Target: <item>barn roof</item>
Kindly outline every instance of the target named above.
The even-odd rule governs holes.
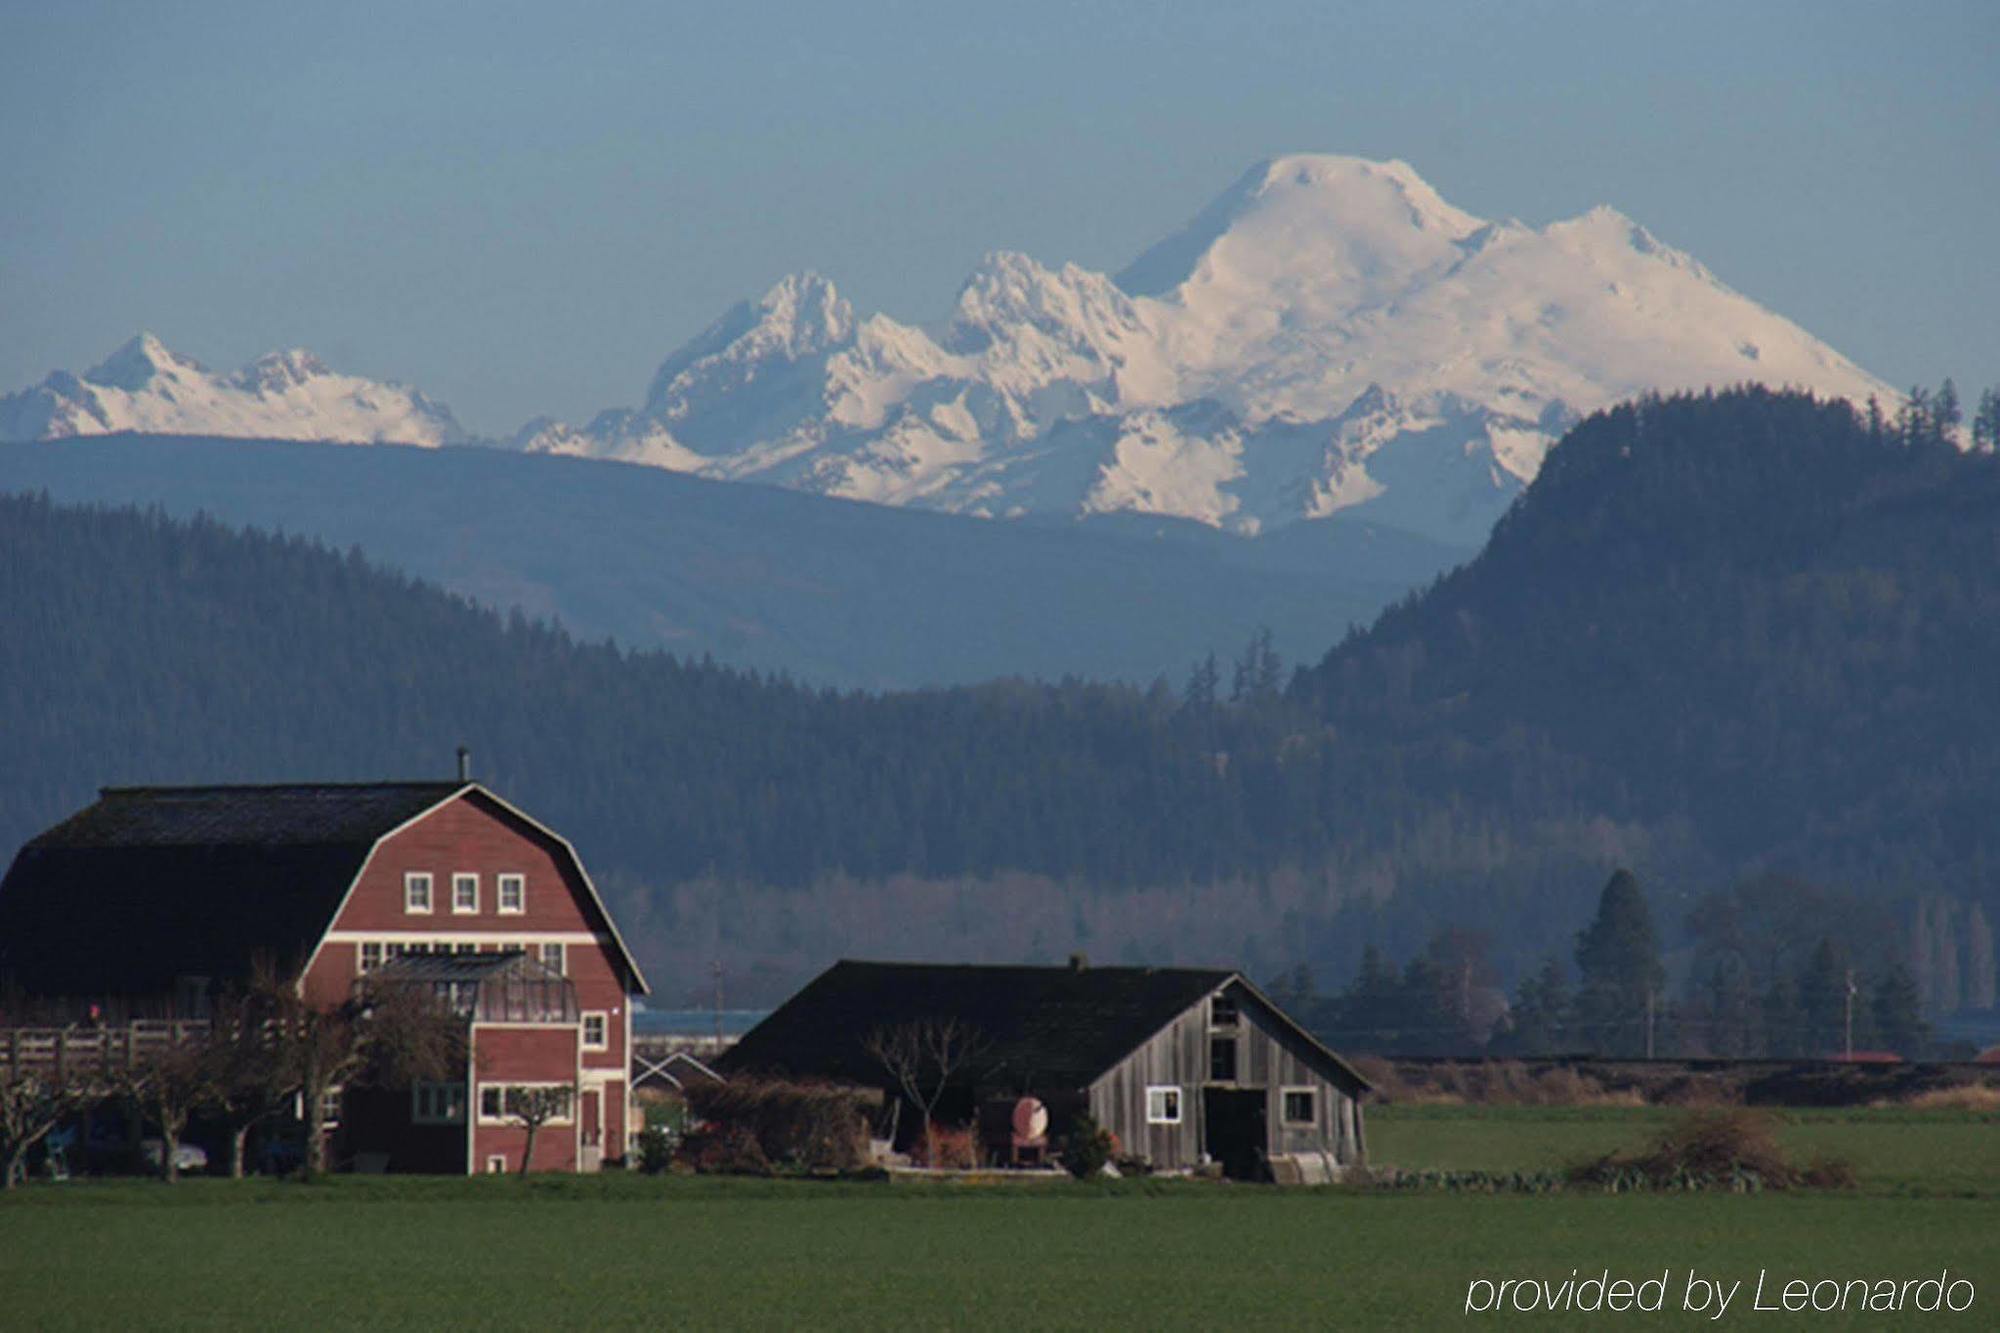
[[[380,838],[458,795],[476,793],[574,854],[559,837],[472,782],[386,782],[358,784],[105,788],[97,802],[34,838],[20,850],[0,887],[0,981],[40,996],[158,995],[190,975],[221,981],[245,979],[260,956],[283,970],[303,965],[331,922]],[[644,983],[621,940],[617,945],[642,990]]]
[[[977,1030],[985,1044],[978,1061],[981,1081],[1013,1082],[1022,1087],[1081,1088],[1089,1085],[1189,1008],[1240,977],[1231,970],[1133,967],[1059,967],[919,964],[840,961],[757,1025],[715,1063],[723,1073],[774,1073],[868,1083],[881,1082],[883,1067],[864,1047],[873,1030],[922,1019],[957,1019]],[[1307,1042],[1349,1078],[1359,1076],[1307,1036]],[[1259,995],[1258,999],[1288,1025],[1290,1021]]]

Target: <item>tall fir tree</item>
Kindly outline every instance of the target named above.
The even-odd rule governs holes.
[[[1577,938],[1576,957],[1580,977],[1577,1010],[1581,1035],[1603,1053],[1623,1055],[1645,1054],[1649,1020],[1656,1025],[1665,975],[1656,932],[1642,886],[1630,872],[1621,868],[1612,875],[1601,895],[1595,918]]]

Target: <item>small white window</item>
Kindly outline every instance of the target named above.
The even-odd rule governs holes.
[[[480,1106],[479,1113],[482,1119],[501,1119],[504,1114],[504,1099],[505,1089],[504,1085],[481,1085],[480,1092]]]
[[[1299,1088],[1286,1088],[1282,1090],[1282,1121],[1288,1125],[1310,1126],[1317,1124],[1316,1103],[1316,1090],[1309,1087]]]
[[[541,945],[541,961],[548,968],[560,975],[566,975],[566,954],[565,945],[561,942],[546,942]]]
[[[504,1155],[497,1154],[486,1157],[486,1173],[505,1175],[508,1169],[507,1160]]]
[[[369,973],[380,967],[384,961],[384,945],[380,942],[365,942],[360,945],[359,954],[359,972],[364,975]]]
[[[497,910],[502,914],[521,914],[525,912],[525,875],[517,874],[499,874],[497,882]]]
[[[1151,1124],[1178,1124],[1182,1122],[1182,1089],[1178,1086],[1149,1086],[1146,1090],[1147,1122]]]
[[[330,1128],[339,1125],[343,1110],[343,1089],[337,1086],[327,1089],[323,1094],[321,1100],[321,1116],[323,1125]]]
[[[408,872],[405,876],[405,911],[409,914],[429,914],[433,911],[432,898],[433,876],[427,872]]]
[[[604,1012],[584,1012],[582,1016],[582,1045],[585,1050],[604,1050],[608,1048],[608,1015]]]
[[[452,878],[452,910],[454,914],[476,914],[479,910],[479,876],[475,873],[455,873]]]

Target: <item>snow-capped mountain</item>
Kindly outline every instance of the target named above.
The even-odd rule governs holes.
[[[865,500],[998,516],[1126,511],[1182,516],[1246,534],[1362,506],[1369,517],[1458,542],[1477,543],[1565,426],[1589,411],[1640,392],[1755,381],[1894,403],[1894,391],[1800,329],[1723,285],[1699,264],[1608,207],[1541,228],[1479,219],[1448,204],[1405,163],[1297,155],[1263,163],[1116,277],[1005,252],[989,256],[966,281],[947,320],[924,329],[857,312],[818,274],[797,274],[731,311],[662,364],[640,409],[606,411],[581,428],[539,419],[515,437],[528,450],[624,459],[722,479],[750,479]]]
[[[334,373],[303,348],[271,353],[232,374],[218,374],[169,350],[151,333],[141,333],[83,376],[57,371],[33,388],[0,398],[0,440],[28,441],[120,432],[431,445],[460,442],[467,437],[447,407],[407,387]]]

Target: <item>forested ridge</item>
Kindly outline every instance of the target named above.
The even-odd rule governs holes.
[[[718,901],[811,904],[832,879],[853,898],[894,877],[966,883],[1033,875],[1076,902],[1220,886],[1268,936],[1248,961],[1350,974],[1366,941],[1407,956],[1444,920],[1489,932],[1502,970],[1517,975],[1573,930],[1611,864],[1628,863],[1669,894],[1657,909],[1674,937],[1695,898],[1770,869],[1840,886],[1907,915],[1928,894],[1993,899],[2000,862],[1991,816],[2000,779],[2000,467],[1989,453],[1959,453],[1928,407],[1885,422],[1803,396],[1752,390],[1633,403],[1589,418],[1566,437],[1479,557],[1292,675],[1261,640],[1234,662],[1178,664],[1152,688],[1024,681],[888,694],[848,693],[571,638],[558,628],[492,612],[311,543],[137,512],[67,509],[33,497],[0,498],[0,841],[12,846],[112,784],[446,776],[456,744],[470,745],[477,774],[572,836],[641,917],[665,887],[701,881]],[[906,913],[897,941],[852,940],[855,951],[953,948],[952,926]],[[1221,959],[1253,952],[1207,917],[1191,951]]]

